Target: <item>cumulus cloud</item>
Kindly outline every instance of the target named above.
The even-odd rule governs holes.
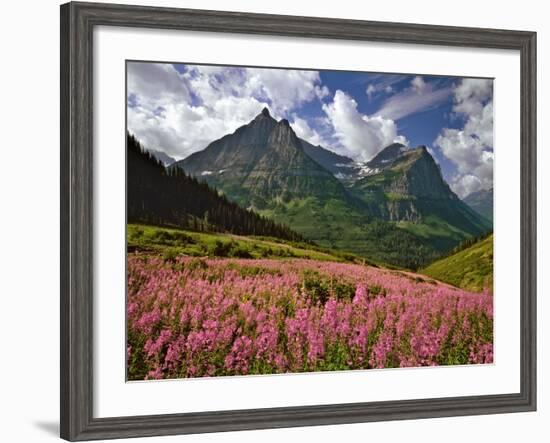
[[[330,142],[326,139],[315,129],[311,127],[307,120],[303,119],[299,117],[295,114],[293,114],[293,119],[291,125],[294,130],[299,137],[314,145],[320,145],[326,148],[330,147]]]
[[[178,71],[171,64],[149,63],[128,63],[128,89],[129,93],[133,93],[147,101],[156,101],[169,100],[178,97],[182,97],[187,100],[189,97],[189,92],[186,85]]]
[[[462,198],[480,189],[482,185],[481,180],[477,176],[470,174],[463,175],[457,174],[452,179],[450,185],[454,192]]]
[[[383,148],[395,141],[408,142],[403,136],[399,136],[397,132],[397,128],[393,120],[385,118],[381,116],[370,116],[361,114],[357,109],[357,102],[341,90],[337,90],[331,103],[323,104],[323,110],[326,114],[330,123],[333,127],[335,136],[346,150],[348,155],[357,160],[364,161],[369,160]]]
[[[287,115],[289,111],[317,97],[322,97],[328,95],[328,88],[319,86],[320,80],[320,74],[316,71],[306,71],[275,69],[258,69],[248,68],[243,70],[245,74],[246,79],[243,90],[245,94],[263,98],[270,102],[275,113],[279,113],[283,115]]]
[[[385,100],[378,112],[375,114],[388,119],[397,120],[415,113],[428,110],[438,106],[445,102],[452,93],[452,87],[447,87],[437,88],[434,84],[426,82],[421,76],[416,76],[410,81],[410,86],[395,94]]]
[[[293,110],[310,101],[324,98],[331,92],[321,83],[318,71],[308,71],[185,65],[176,67],[170,64],[158,64],[133,62],[128,64],[128,129],[133,133],[149,148],[165,152],[177,159],[184,158],[191,153],[204,148],[207,144],[247,123],[259,113],[266,105],[277,119],[290,116]]]
[[[453,112],[464,120],[464,127],[457,129],[444,127],[433,144],[441,148],[441,153],[457,167],[457,173],[451,181],[451,187],[460,197],[464,197],[470,193],[482,189],[490,189],[493,185],[493,119],[492,80],[480,79],[464,79],[455,87]]]

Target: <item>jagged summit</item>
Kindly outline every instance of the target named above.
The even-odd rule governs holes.
[[[435,219],[440,226],[445,223],[453,227],[456,239],[450,235],[436,240],[441,250],[452,246],[453,241],[459,239],[457,232],[464,237],[468,235],[479,235],[489,229],[489,225],[458,198],[444,179],[439,167],[425,145],[410,149],[401,144],[396,143],[385,148],[367,164],[371,167],[370,173],[353,184],[351,190],[367,204],[371,213],[392,222],[406,222],[414,224],[433,223]]]
[[[409,229],[412,234],[430,232],[428,242],[438,250],[446,250],[469,236],[481,234],[489,228],[488,222],[459,200],[443,178],[439,167],[425,146],[410,148],[400,143],[393,143],[380,151],[368,164],[359,164],[348,158],[309,143],[298,137],[287,119],[275,120],[266,107],[250,122],[171,166],[181,168],[187,173],[207,182],[232,200],[247,208],[263,211],[322,244],[335,245],[347,234],[345,230],[336,230],[334,220],[355,216],[359,223],[366,223],[363,217],[398,223],[400,228]],[[313,219],[320,225],[313,231],[302,221]],[[346,248],[361,250],[360,242],[354,240],[346,244]]]
[[[276,123],[276,120],[272,117],[268,108],[264,107],[262,111],[248,124],[260,121],[261,122],[265,122]]]
[[[368,160],[367,165],[371,170],[382,169],[387,167],[393,163],[396,159],[404,153],[408,151],[408,148],[404,145],[400,143],[393,143],[384,148],[369,161]]]
[[[319,198],[329,197],[344,198],[345,192],[343,185],[335,178],[333,174],[304,152],[302,142],[296,134],[287,119],[275,120],[265,107],[253,121],[237,129],[233,134],[229,134],[213,142],[202,151],[195,152],[187,158],[176,163],[174,167],[179,167],[189,174],[198,177],[219,189],[231,198],[246,207],[265,207],[277,201],[315,196]]]

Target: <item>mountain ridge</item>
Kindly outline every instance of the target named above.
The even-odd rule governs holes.
[[[420,249],[422,244],[428,247],[423,253],[427,258],[433,256],[430,247],[442,253],[469,237],[481,235],[492,227],[490,223],[461,201],[443,178],[440,168],[425,146],[409,148],[399,143],[393,143],[382,150],[366,164],[358,164],[351,159],[300,139],[287,120],[276,121],[265,107],[255,118],[232,133],[215,140],[205,148],[172,165],[206,182],[240,205],[255,210],[279,223],[284,223],[311,240],[326,246],[350,250],[356,253],[376,253],[373,242],[385,244],[384,248],[398,248],[389,238],[401,238],[401,243]],[[376,219],[380,221],[375,230],[371,225]],[[414,264],[423,260],[415,258]]]
[[[471,193],[462,199],[462,201],[475,211],[489,220],[493,221],[493,188],[488,189],[482,189],[478,191]]]
[[[493,227],[488,222],[461,201],[444,179],[439,166],[428,151],[426,146],[422,145],[413,149],[405,149],[403,145],[392,144],[380,152],[370,163],[374,167],[372,173],[354,183],[351,189],[354,194],[363,200],[368,207],[371,214],[388,221],[397,223],[403,228],[431,238],[438,249],[444,251],[470,236],[479,236]],[[433,230],[419,229],[422,225],[431,226]],[[440,232],[445,225],[448,232]]]
[[[330,191],[339,198],[343,198],[345,193],[343,187],[333,174],[305,153],[302,141],[297,136],[286,119],[276,122],[265,107],[249,124],[239,127],[236,131],[210,143],[204,150],[195,153],[171,166],[183,169],[186,173],[199,177],[228,194],[240,204],[247,207],[265,207],[266,199],[287,200],[290,193],[301,198],[315,195],[319,197]]]

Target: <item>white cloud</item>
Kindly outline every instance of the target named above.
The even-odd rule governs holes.
[[[380,73],[382,74],[369,74],[368,78],[369,82],[366,86],[365,92],[370,100],[382,94],[392,94],[395,90],[394,85],[395,85],[405,80],[411,76],[406,75],[402,75],[390,74]]]
[[[316,85],[315,88],[315,92],[316,96],[320,99],[322,99],[330,95],[330,91],[328,87],[324,86],[325,85],[321,86]]]
[[[177,97],[189,98],[189,92],[181,76],[175,68],[171,64],[141,63],[133,62],[128,64],[128,92],[133,93],[149,101],[157,101],[168,100]]]
[[[204,148],[207,144],[247,123],[267,105],[275,118],[289,117],[293,110],[307,102],[320,99],[331,92],[321,84],[319,73],[315,71],[307,71],[249,68],[236,68],[212,66],[189,66],[181,73],[171,64],[136,63],[128,63],[128,94],[131,104],[128,108],[128,129],[149,148],[164,152],[177,159],[184,158],[191,153]]]
[[[427,85],[421,76],[415,76],[411,82],[411,87],[415,92],[420,93],[426,90],[427,86]]]
[[[455,96],[455,105],[454,110],[455,112],[469,115],[473,115],[481,113],[483,107],[483,103],[492,97],[492,80],[486,79],[472,79],[468,78],[462,80],[460,84],[456,87],[454,92]]]
[[[395,94],[385,100],[378,112],[375,114],[390,119],[397,120],[415,113],[428,110],[438,106],[445,102],[452,93],[452,87],[437,88],[431,83],[427,83],[421,76],[416,76],[411,81],[410,86]]]
[[[470,174],[463,175],[457,174],[451,180],[450,186],[457,195],[461,198],[463,198],[471,193],[481,189],[482,184],[479,178],[474,175]]]
[[[335,136],[347,151],[348,155],[357,160],[365,161],[369,160],[383,148],[395,141],[407,142],[403,136],[398,136],[396,126],[393,120],[377,116],[372,116],[362,115],[357,109],[357,102],[341,90],[337,90],[334,96],[333,102],[328,104],[323,104],[323,109],[334,129]]]
[[[441,148],[443,155],[451,161],[457,168],[457,173],[451,181],[451,187],[461,198],[470,193],[482,189],[487,189],[493,186],[493,120],[492,81],[483,79],[463,79],[454,90],[454,103],[453,112],[465,120],[463,128],[459,129],[443,128],[434,143]]]
[[[383,82],[381,82],[376,84],[374,83],[370,83],[367,85],[366,92],[367,95],[369,100],[372,100],[374,96],[382,92],[386,94],[390,94],[395,91],[391,84],[387,84]]]
[[[324,148],[328,148],[330,145],[329,141],[325,139],[316,130],[311,127],[307,121],[299,117],[295,114],[293,114],[293,119],[291,123],[291,126],[299,137],[314,145],[320,145],[324,147]]]
[[[317,97],[323,96],[328,94],[328,89],[319,87],[320,77],[318,71],[302,71],[294,70],[274,69],[244,68],[246,80],[243,90],[244,94],[263,98],[267,100],[271,103],[273,112],[288,116],[288,112],[306,102],[310,101]]]
[[[366,89],[366,93],[369,99],[370,100],[371,100],[373,95],[377,90],[377,89],[373,84],[369,84]]]

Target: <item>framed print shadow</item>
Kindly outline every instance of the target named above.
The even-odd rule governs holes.
[[[61,435],[71,441],[532,411],[536,406],[536,34],[532,32],[87,3],[68,3],[61,7]]]

